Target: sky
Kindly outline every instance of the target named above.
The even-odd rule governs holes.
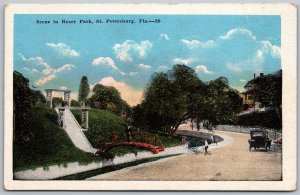
[[[18,14],[14,16],[14,69],[20,72],[30,80],[30,86],[43,91],[47,88],[65,89],[72,90],[71,98],[77,99],[80,80],[83,75],[87,76],[91,88],[98,83],[109,86],[114,86],[120,91],[121,97],[131,105],[135,105],[141,102],[144,90],[154,72],[166,72],[176,64],[184,64],[194,69],[201,80],[207,82],[222,76],[228,78],[230,86],[242,92],[246,82],[252,79],[254,74],[275,72],[281,68],[281,20],[279,16],[198,15],[51,15],[47,14],[41,15]],[[111,23],[106,20],[133,20],[135,23]],[[148,23],[140,23],[140,20],[160,21]],[[80,23],[80,20],[89,20],[93,23]],[[74,23],[62,23],[62,20],[71,21],[77,21]],[[47,25],[36,21],[51,21]],[[53,23],[54,19],[59,23]]]

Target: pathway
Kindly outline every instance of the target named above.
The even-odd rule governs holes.
[[[209,148],[210,154],[205,156],[203,153],[197,154],[192,153],[178,156],[140,165],[101,175],[96,176],[88,179],[95,180],[281,180],[282,161],[282,157],[281,153],[258,151],[248,151],[248,142],[249,135],[245,134],[232,132],[218,131],[216,134],[224,138],[224,143],[221,144],[225,147],[211,146]]]
[[[95,154],[97,150],[98,149],[93,148],[90,143],[86,137],[83,132],[83,130],[73,115],[69,108],[66,108],[64,112],[64,127],[63,127],[66,132],[75,146],[81,150],[86,152]],[[56,107],[56,111],[58,112],[58,110]]]

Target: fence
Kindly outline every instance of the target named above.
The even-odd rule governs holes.
[[[226,131],[237,132],[241,133],[245,133],[249,134],[251,130],[255,129],[254,128],[241,126],[237,126],[223,125],[218,125],[215,130]],[[268,135],[270,139],[275,140],[283,139],[282,138],[282,133],[277,132],[271,129],[264,129],[268,131]]]

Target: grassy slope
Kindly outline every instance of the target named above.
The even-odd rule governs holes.
[[[68,136],[63,129],[59,128],[56,121],[57,119],[57,115],[55,111],[46,107],[43,105],[35,106],[32,112],[33,119],[32,120],[32,132],[34,136],[30,143],[28,149],[21,146],[14,145],[13,158],[13,163],[14,171],[22,170],[35,167],[42,166],[47,166],[57,164],[63,165],[69,162],[74,162],[76,161],[83,164],[88,163],[93,161],[97,161],[101,160],[100,158],[88,153],[86,153],[76,148],[72,143]]]
[[[107,136],[114,132],[115,133],[123,133],[125,128],[126,124],[122,118],[108,111],[104,110],[91,109],[89,112],[89,130],[84,132],[88,139],[92,145],[92,146],[96,147],[99,140],[99,138]],[[79,123],[80,125],[81,119],[81,111],[79,110],[72,110],[72,112]]]
[[[89,112],[89,129],[85,133],[91,144],[95,147],[97,147],[97,144],[100,138],[105,137],[109,135],[113,132],[116,133],[120,133],[125,134],[124,130],[126,126],[126,124],[122,118],[110,112],[105,110],[91,109]],[[175,145],[180,143],[180,139],[171,137],[163,134],[159,134],[160,138],[160,139],[165,147],[170,147],[171,145]],[[126,147],[127,148],[116,148],[110,151],[114,155],[120,155],[131,152],[137,152],[138,150],[139,149]],[[80,124],[81,116],[81,111],[79,110],[72,110],[72,112]],[[139,132],[145,132],[143,133],[153,134],[153,133],[142,130],[139,130]]]
[[[55,111],[46,107],[43,105],[38,105],[33,108],[32,114],[33,118],[31,123],[32,127],[32,132],[34,136],[26,150],[24,147],[14,144],[13,159],[13,163],[14,171],[18,171],[41,166],[48,166],[57,164],[64,165],[70,162],[77,162],[84,164],[101,160],[101,158],[88,153],[86,153],[76,148],[72,143],[65,131],[57,125],[57,115]],[[91,109],[89,113],[89,130],[84,133],[95,148],[100,137],[109,135],[113,132],[118,133],[124,133],[125,123],[119,116],[114,115],[114,114],[104,110]],[[136,148],[116,148],[111,150],[109,155],[121,155],[127,153],[140,151]],[[161,134],[160,138],[165,147],[179,143],[179,139],[175,139]],[[72,110],[72,111],[79,122],[82,115],[79,110]]]

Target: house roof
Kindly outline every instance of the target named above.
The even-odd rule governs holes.
[[[263,77],[271,77],[273,76],[278,77],[282,77],[282,69],[281,69],[277,71],[266,75],[261,76],[257,76],[257,77],[247,82],[245,86],[244,87],[244,88],[251,87],[252,87],[253,82],[257,80],[258,78]]]

